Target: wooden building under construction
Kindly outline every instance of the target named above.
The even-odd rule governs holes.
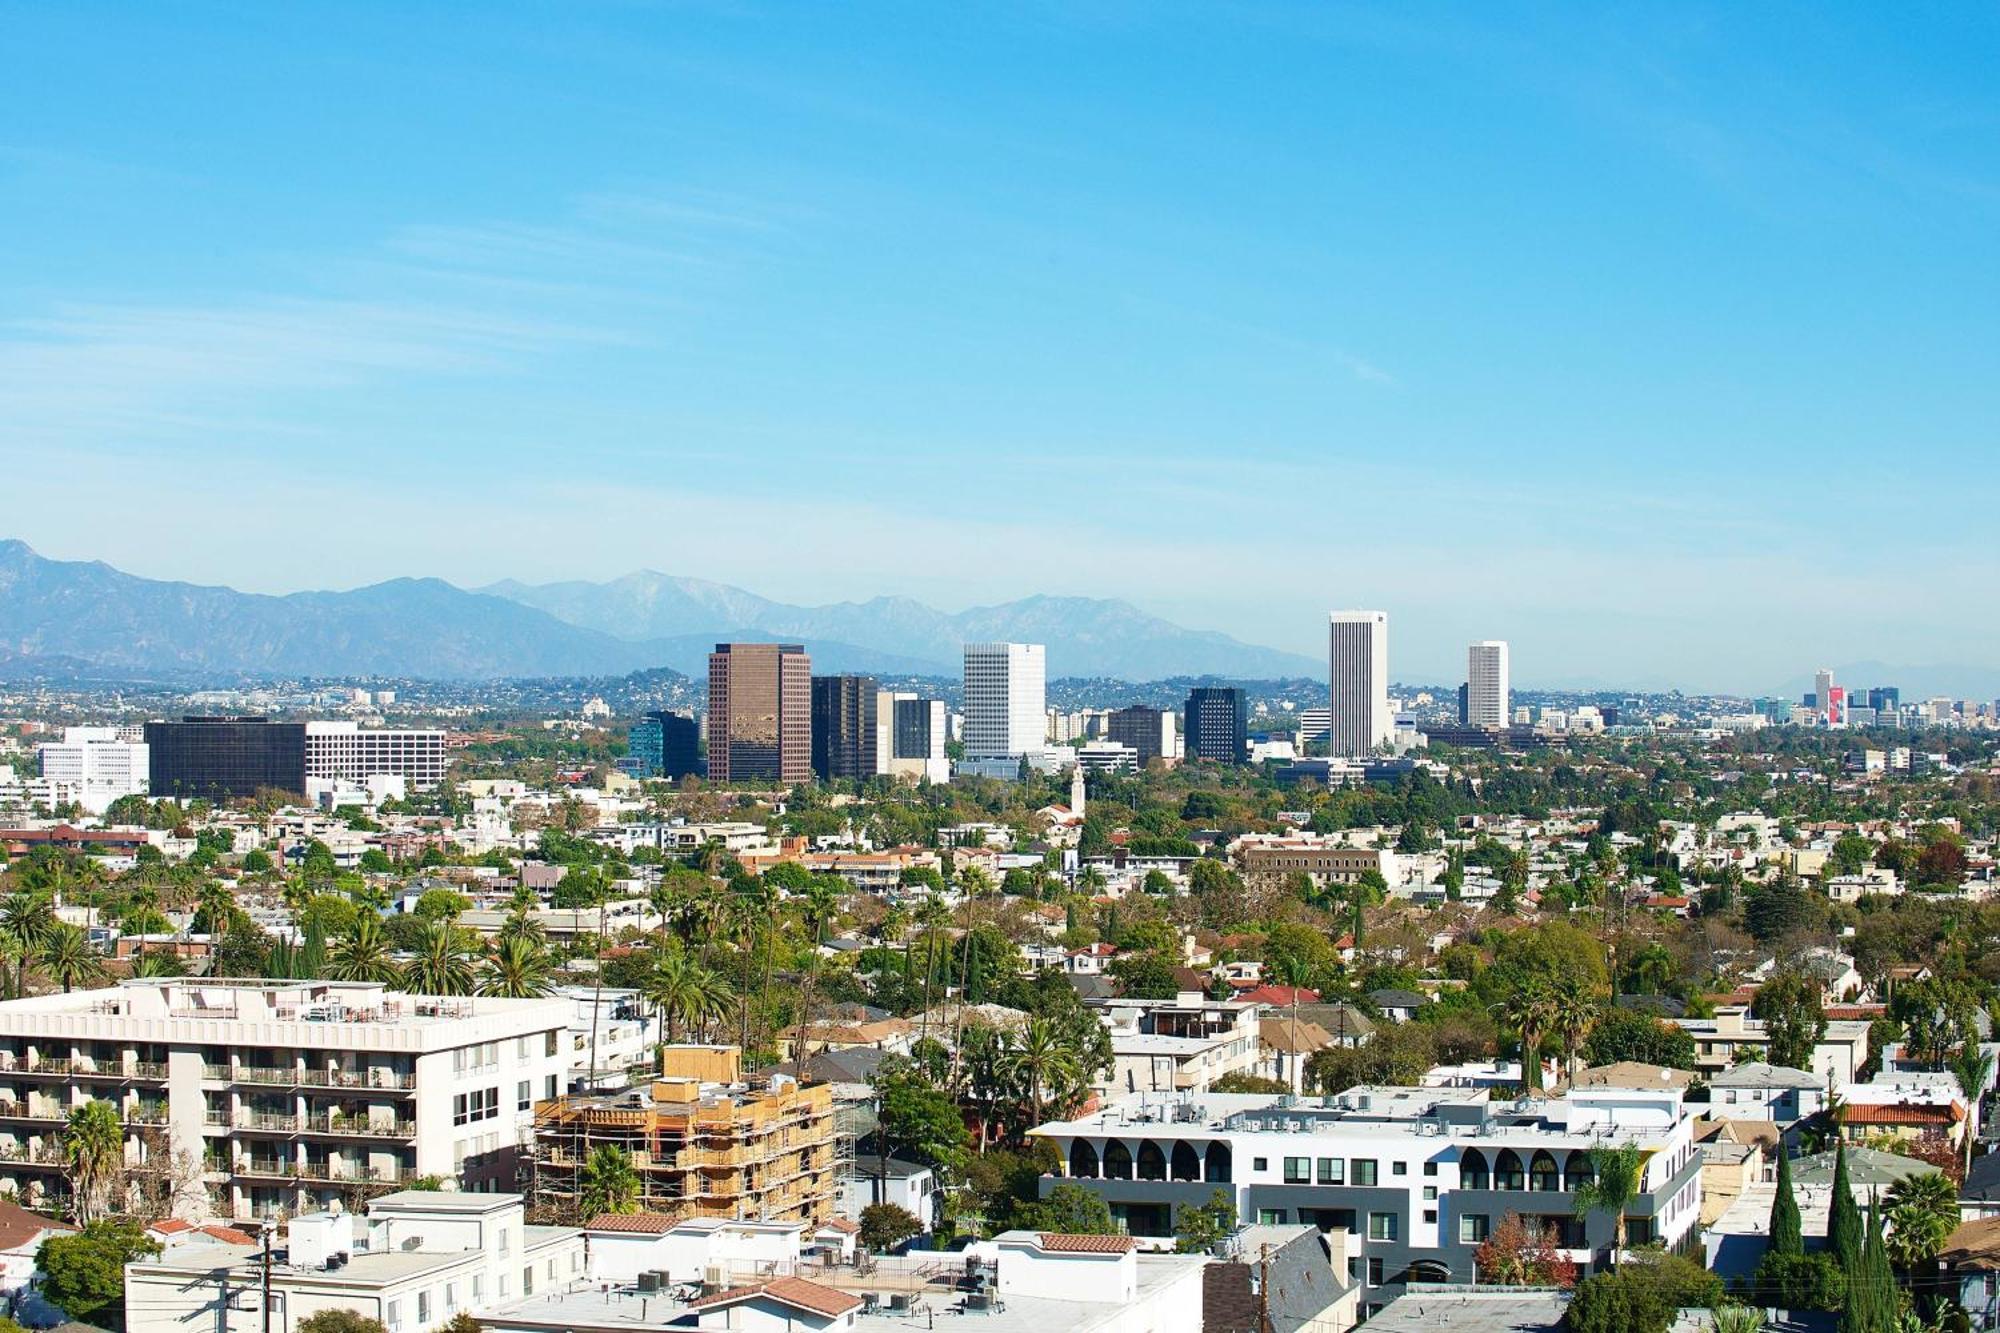
[[[534,1200],[538,1213],[580,1221],[578,1200],[582,1167],[596,1148],[609,1144],[628,1154],[640,1183],[639,1210],[680,1218],[717,1218],[821,1223],[831,1219],[838,1185],[832,1090],[825,1085],[803,1086],[783,1077],[757,1088],[742,1082],[737,1048],[721,1046],[669,1046],[663,1050],[661,1076],[648,1087],[611,1094],[571,1095],[535,1106]]]

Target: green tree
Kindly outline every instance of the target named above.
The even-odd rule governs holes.
[[[1837,1146],[1829,1218],[1828,1238],[1829,1248],[1844,1273],[1858,1272],[1863,1243],[1861,1216],[1853,1196],[1844,1141]]]
[[[116,1109],[107,1101],[91,1099],[73,1109],[63,1134],[63,1151],[73,1192],[73,1211],[77,1221],[85,1226],[101,1217],[107,1209],[125,1169],[125,1141],[122,1121]]]
[[[1959,1221],[1957,1186],[1941,1172],[1927,1172],[1896,1181],[1888,1190],[1887,1231],[1885,1242],[1889,1257],[1895,1265],[1913,1273],[1929,1269]]]
[[[104,978],[104,967],[97,952],[81,929],[63,924],[49,934],[38,949],[37,964],[40,970],[66,993],[78,987],[86,987]]]
[[[877,1096],[882,1155],[895,1151],[944,1170],[953,1169],[961,1160],[969,1138],[956,1100],[934,1085],[908,1057],[894,1056],[883,1061],[872,1080]]]
[[[1799,1310],[1838,1311],[1847,1303],[1848,1279],[1831,1254],[1778,1253],[1774,1250],[1764,1255],[1752,1279],[1753,1292],[1761,1306]]]
[[[1721,1280],[1700,1265],[1682,1256],[1661,1253],[1637,1255],[1632,1261],[1580,1283],[1564,1315],[1564,1325],[1572,1333],[1666,1333],[1681,1308],[1714,1306],[1723,1295]]]
[[[1801,1217],[1793,1186],[1788,1154],[1781,1144],[1778,1153],[1774,1199],[1769,1218],[1769,1253],[1782,1256],[1802,1256],[1804,1252]]]
[[[392,959],[379,917],[371,912],[363,912],[355,920],[351,928],[336,941],[327,961],[327,976],[334,980],[396,984],[400,979],[400,970]]]
[[[296,1327],[299,1333],[386,1333],[385,1326],[379,1321],[353,1310],[341,1308],[320,1311],[300,1320]]]
[[[599,1144],[591,1153],[579,1170],[579,1218],[584,1221],[605,1214],[633,1213],[639,1211],[640,1179],[628,1153],[612,1144]]]
[[[1848,1298],[1838,1325],[1840,1333],[1896,1333],[1901,1314],[1898,1286],[1883,1243],[1882,1231],[1872,1208],[1865,1230],[1866,1236],[1859,1266],[1849,1274]]]
[[[1204,1254],[1210,1252],[1214,1246],[1234,1233],[1238,1222],[1237,1208],[1228,1191],[1217,1189],[1206,1204],[1182,1205],[1175,1213],[1176,1251],[1182,1254]]]
[[[1631,1061],[1690,1071],[1695,1068],[1696,1046],[1692,1034],[1677,1025],[1665,1023],[1647,1013],[1614,1007],[1601,1013],[1584,1047],[1585,1058],[1592,1066]]]
[[[90,1322],[115,1322],[122,1312],[125,1266],[142,1257],[159,1253],[161,1247],[147,1235],[139,1222],[128,1219],[90,1221],[78,1232],[52,1237],[38,1247],[36,1265],[42,1272],[41,1295],[74,1320]]]
[[[1101,1196],[1084,1186],[1064,1180],[1055,1185],[1043,1198],[1021,1210],[1020,1225],[1029,1229],[1062,1234],[1115,1234],[1117,1229],[1108,1207]]]
[[[473,950],[464,933],[446,919],[426,918],[414,955],[401,971],[401,985],[412,994],[443,996],[465,996],[473,994],[477,984]]]
[[[1758,989],[1751,1007],[1751,1016],[1764,1024],[1767,1039],[1766,1058],[1770,1064],[1810,1070],[1814,1049],[1825,1035],[1827,1024],[1818,983],[1801,972],[1788,970],[1775,973]]]
[[[413,909],[414,914],[429,921],[454,921],[470,907],[470,899],[450,889],[432,888],[420,895]]]
[[[1593,1147],[1588,1152],[1594,1178],[1579,1184],[1572,1196],[1573,1207],[1580,1215],[1595,1211],[1609,1211],[1613,1220],[1613,1241],[1612,1264],[1617,1267],[1625,1248],[1626,1230],[1625,1210],[1638,1195],[1642,1183],[1646,1153],[1635,1144],[1628,1143],[1618,1147]]]
[[[900,1205],[886,1202],[864,1206],[859,1218],[859,1242],[869,1253],[884,1253],[892,1250],[903,1242],[921,1233],[922,1224],[919,1218]]]

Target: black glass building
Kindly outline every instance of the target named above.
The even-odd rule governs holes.
[[[811,681],[812,746],[812,771],[821,779],[864,779],[877,774],[877,682],[865,675],[814,676]]]
[[[1184,758],[1190,762],[1204,761],[1235,764],[1246,762],[1248,757],[1247,720],[1247,702],[1243,690],[1235,687],[1196,687],[1189,692],[1185,707],[1184,732]]]
[[[632,727],[628,740],[630,754],[640,761],[638,777],[676,779],[701,773],[699,750],[699,725],[692,716],[664,710],[648,713]]]
[[[146,722],[143,733],[149,749],[149,792],[156,798],[219,800],[250,797],[266,789],[301,795],[305,791],[306,763],[305,723],[274,722],[260,716],[188,716],[179,721]]]

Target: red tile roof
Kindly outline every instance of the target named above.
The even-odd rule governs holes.
[[[1039,1233],[1040,1248],[1053,1252],[1118,1254],[1136,1250],[1138,1242],[1133,1237],[1125,1235],[1044,1233]]]
[[[842,1218],[834,1218],[820,1225],[819,1230],[832,1230],[850,1234],[858,1234],[859,1228],[858,1224],[850,1220]]]
[[[1843,1124],[1899,1126],[1922,1125],[1952,1125],[1965,1117],[1964,1108],[1954,1103],[1949,1106],[1898,1104],[1847,1105],[1839,1110],[1839,1119]]]
[[[791,1306],[830,1317],[838,1317],[859,1308],[863,1303],[859,1297],[808,1280],[794,1277],[780,1277],[761,1284],[726,1289],[688,1303],[691,1310],[738,1303],[761,1295]]]
[[[678,1219],[666,1215],[642,1213],[626,1214],[615,1214],[607,1213],[596,1216],[585,1225],[585,1230],[648,1234],[663,1234],[677,1225]]]
[[[199,1228],[202,1233],[228,1244],[256,1247],[259,1243],[258,1237],[235,1228],[222,1225],[207,1225]]]

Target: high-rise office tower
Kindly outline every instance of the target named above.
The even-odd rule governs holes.
[[[1244,763],[1248,758],[1246,697],[1243,690],[1235,687],[1195,687],[1189,692],[1184,711],[1184,758],[1190,762]]]
[[[1330,616],[1330,713],[1329,754],[1335,757],[1359,757],[1368,755],[1391,739],[1394,724],[1388,703],[1387,615],[1384,611],[1334,611]]]
[[[1492,729],[1506,728],[1510,714],[1510,699],[1508,645],[1503,641],[1480,641],[1469,646],[1468,653],[1466,713],[1466,725]]]
[[[1042,752],[1046,740],[1045,649],[1041,644],[989,643],[964,646],[964,746],[968,759],[1004,759]]]
[[[1460,726],[1468,726],[1470,713],[1469,694],[1469,683],[1461,683],[1456,692],[1456,701],[1457,721]]]
[[[1822,722],[1832,721],[1832,693],[1834,685],[1834,674],[1831,669],[1821,668],[1815,673],[1815,688],[1813,704]]]
[[[1874,687],[1869,690],[1868,706],[1876,712],[1879,719],[1893,720],[1900,707],[1900,687]]]
[[[1174,713],[1170,710],[1139,705],[1113,710],[1107,718],[1107,736],[1111,741],[1131,747],[1135,752],[1137,763],[1142,767],[1155,757],[1170,761],[1175,758],[1177,749]]]
[[[219,799],[251,797],[266,789],[302,795],[306,776],[306,724],[273,722],[262,716],[188,716],[179,721],[148,721],[143,734],[148,751],[149,788],[152,796],[186,800],[198,797]]]
[[[637,775],[641,777],[675,779],[700,773],[699,744],[699,728],[693,716],[664,710],[648,713],[633,725],[628,740],[629,752],[636,762]]]
[[[878,688],[873,677],[853,675],[811,677],[812,769],[820,779],[865,779],[883,771],[878,765]]]
[[[719,783],[758,778],[794,784],[811,780],[812,739],[810,659],[800,644],[722,643],[709,658],[708,776]]]

